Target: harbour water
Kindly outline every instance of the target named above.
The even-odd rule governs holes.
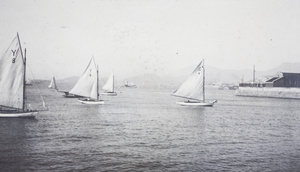
[[[35,104],[40,104],[40,98],[37,94],[42,93],[49,109],[38,114],[35,119],[0,119],[0,171],[138,171],[300,171],[300,100],[242,97],[236,97],[233,90],[219,90],[215,88],[207,88],[206,98],[215,99],[219,100],[213,107],[197,108],[178,106],[175,102],[182,99],[170,96],[175,88],[115,88],[119,95],[115,97],[102,97],[106,105],[82,105],[75,99],[63,98],[61,93],[46,89],[48,83],[43,82],[38,85],[39,91],[33,86],[28,90],[37,95],[27,98],[33,108]]]

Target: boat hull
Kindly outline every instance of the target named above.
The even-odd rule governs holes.
[[[100,95],[105,96],[117,96],[117,93],[115,92],[102,92],[104,93],[100,93]]]
[[[67,91],[57,90],[59,92],[64,93],[63,97],[68,98],[83,98],[83,96],[76,95],[72,94]]]
[[[184,106],[199,106],[208,107],[212,107],[216,101],[208,102],[203,102],[189,101],[185,101],[183,102],[175,102],[178,104]]]
[[[0,117],[5,118],[34,118],[35,116],[38,112],[36,111],[32,111],[28,112],[0,112]]]
[[[69,94],[70,95],[62,95],[66,98],[82,98],[82,96],[73,95]]]
[[[102,100],[93,100],[83,99],[79,99],[77,100],[83,104],[87,104],[94,105],[104,104],[104,101]]]
[[[131,85],[133,86],[129,85],[125,85],[126,88],[137,88],[137,86],[135,85]]]

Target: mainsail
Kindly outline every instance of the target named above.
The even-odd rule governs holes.
[[[204,72],[203,59],[187,79],[186,81],[181,84],[181,85],[172,95],[180,97],[188,98],[189,99],[200,100],[204,101]]]
[[[23,57],[22,51],[18,35],[13,39],[13,40],[9,47],[4,54],[0,59],[0,96],[1,94],[0,102],[0,106],[13,107],[11,108],[23,109],[24,93],[24,75],[25,63]]]
[[[53,77],[50,84],[49,84],[48,88],[54,89],[57,90],[57,87],[55,78],[53,75]]]
[[[111,74],[110,75],[107,81],[103,87],[101,88],[106,92],[114,92],[114,74],[113,73]]]
[[[82,75],[79,79],[75,86],[73,88],[69,93],[76,95],[82,96],[84,97],[88,97],[93,99],[97,99],[98,91],[98,80],[97,67],[94,58],[92,58],[89,63],[87,67]]]

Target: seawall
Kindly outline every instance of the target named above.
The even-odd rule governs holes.
[[[300,99],[300,88],[291,88],[273,87],[238,87],[240,88],[236,90],[236,95],[239,96],[258,97],[262,97],[279,98],[285,98],[296,99]]]

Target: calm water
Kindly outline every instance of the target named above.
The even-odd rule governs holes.
[[[117,88],[120,92],[117,97],[101,97],[107,101],[105,105],[82,105],[75,99],[67,99],[62,97],[60,93],[45,89],[39,91],[43,93],[46,102],[49,107],[49,111],[40,112],[36,119],[0,119],[0,171],[7,171],[300,171],[300,100],[235,97],[234,91],[228,90],[208,89],[206,98],[219,99],[213,108],[190,108],[176,105],[175,102],[180,99],[170,96],[174,89]],[[39,96],[33,96],[29,101],[33,107],[38,104]],[[36,95],[38,91],[31,86],[31,92]],[[38,86],[45,88],[48,83],[43,83]]]

